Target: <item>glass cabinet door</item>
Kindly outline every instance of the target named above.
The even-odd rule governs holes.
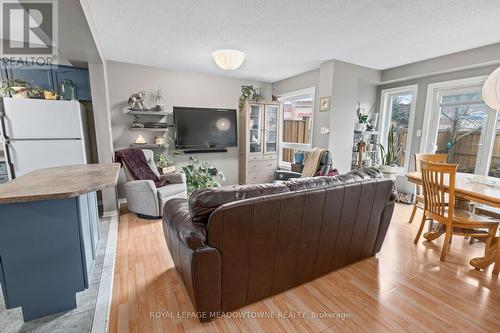
[[[264,153],[273,153],[277,151],[278,122],[278,116],[279,106],[269,105],[265,107],[265,117],[264,138],[265,140]]]
[[[262,125],[263,107],[260,105],[250,105],[249,120],[249,146],[250,144],[249,151],[251,153],[262,153],[263,148],[262,137]]]

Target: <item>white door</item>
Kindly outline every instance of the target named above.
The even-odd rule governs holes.
[[[10,141],[7,146],[9,150],[10,160],[14,167],[15,176],[18,177],[34,170],[52,167],[87,163],[84,149],[83,140],[24,140],[22,141]]]
[[[5,115],[4,119],[6,128],[5,136],[11,139],[42,139],[49,138],[54,139],[77,138],[83,138],[82,112],[78,101],[56,101],[32,99],[22,99],[4,98],[4,109]]]

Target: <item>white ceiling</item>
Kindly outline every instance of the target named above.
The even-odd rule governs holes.
[[[500,0],[263,0],[142,0],[89,0],[106,59],[167,68],[193,70],[273,82],[318,67],[321,62],[331,59],[336,59],[378,69],[384,69],[477,47],[500,42]],[[247,53],[246,61],[241,68],[233,72],[225,72],[217,68],[210,55],[214,50],[233,47]]]

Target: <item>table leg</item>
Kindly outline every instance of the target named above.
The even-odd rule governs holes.
[[[490,247],[486,251],[485,257],[474,258],[470,260],[470,264],[475,268],[479,270],[482,269],[486,269],[490,265],[496,261],[496,265],[495,266],[497,270],[496,273],[494,267],[494,274],[498,274],[499,265],[500,259],[500,249],[499,251],[500,242],[498,237],[494,237],[496,238],[491,242]]]
[[[493,270],[493,274],[498,275],[500,272],[500,239],[497,238],[497,243],[498,243],[496,251],[496,258],[495,265]]]

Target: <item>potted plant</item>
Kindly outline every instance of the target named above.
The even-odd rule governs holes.
[[[381,144],[379,144],[380,148],[381,156],[381,160],[382,164],[380,168],[385,177],[390,179],[395,180],[397,175],[401,168],[397,166],[397,161],[401,152],[401,147],[395,137],[394,132],[394,123],[392,123],[389,130],[387,141],[387,149]]]
[[[162,94],[161,89],[158,89],[151,94],[151,99],[154,105],[153,108],[150,109],[153,111],[163,111],[163,107],[161,104],[162,101],[164,101],[163,95]]]
[[[211,187],[220,187],[220,183],[216,179],[218,178],[223,181],[225,180],[224,174],[220,171],[213,167],[209,162],[203,161],[199,161],[197,157],[191,156],[190,159],[190,163],[182,169],[186,176],[186,180],[188,193],[191,193],[196,190]]]
[[[368,119],[369,113],[366,113],[361,107],[359,101],[358,103],[357,110],[358,122],[355,126],[355,131],[361,132],[365,130],[366,130],[366,126]]]
[[[239,104],[240,110],[243,106],[246,100],[252,100],[257,102],[261,100],[262,98],[260,90],[260,88],[254,88],[253,85],[246,85],[241,87],[241,93],[242,93],[239,100]]]
[[[294,160],[295,164],[303,164],[304,162],[305,155],[305,151],[301,150],[294,150]]]

